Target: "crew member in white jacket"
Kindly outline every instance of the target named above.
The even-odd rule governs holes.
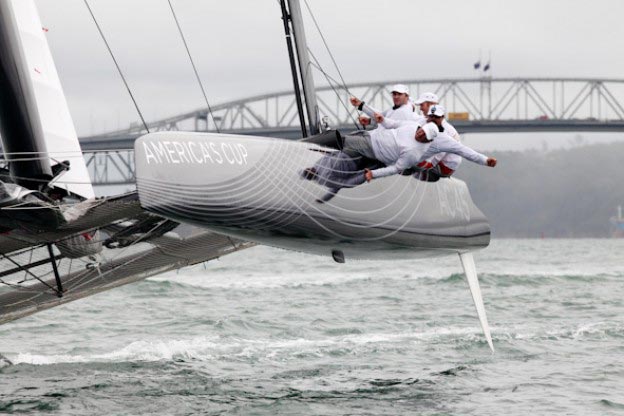
[[[397,129],[372,130],[369,134],[345,137],[343,152],[352,157],[362,156],[382,162],[387,167],[371,170],[366,170],[365,177],[367,181],[377,178],[397,174],[414,167],[435,154],[443,152],[456,154],[473,162],[492,167],[496,166],[496,159],[485,156],[460,143],[446,134],[439,131],[439,127],[434,123],[428,123],[421,127],[414,123],[410,123]]]
[[[377,129],[359,134],[345,136],[342,150],[336,154],[329,154],[324,156],[312,167],[304,169],[301,173],[303,179],[313,180],[328,187],[329,191],[324,197],[320,198],[318,202],[325,202],[333,198],[340,189],[348,187],[354,187],[372,179],[401,173],[416,166],[430,157],[441,152],[449,152],[466,158],[476,163],[493,167],[497,164],[496,159],[486,157],[463,145],[446,134],[439,132],[438,126],[434,123],[428,123],[421,127],[414,123],[410,123],[398,129]],[[358,167],[363,158],[382,162],[386,166],[371,170]]]
[[[450,177],[457,169],[462,162],[462,158],[456,154],[450,153],[439,153],[427,159],[418,166],[421,170],[433,172],[437,177]],[[449,125],[445,118],[446,110],[440,104],[429,107],[427,121],[435,123],[439,127],[440,131],[447,132],[447,126]]]
[[[433,121],[430,117],[430,109],[434,106],[437,110],[436,116],[443,117],[438,124],[441,130],[456,140],[460,142],[460,137],[458,132],[453,125],[444,118],[446,109],[438,104],[439,98],[435,93],[427,92],[420,95],[415,103],[418,104],[422,115],[416,112],[413,113],[413,121],[422,126],[427,122]],[[432,169],[438,176],[447,177],[451,176],[457,169],[462,161],[461,157],[452,153],[440,153],[426,161],[426,169]],[[371,109],[373,112],[371,115],[379,124],[388,129],[398,128],[411,121],[393,119]]]
[[[403,120],[405,121],[412,120],[414,114],[412,104],[409,99],[409,90],[407,86],[402,84],[395,84],[391,90],[392,98],[394,106],[391,108],[379,113],[385,117],[395,120]],[[365,127],[371,125],[371,118],[376,111],[374,110],[363,101],[355,97],[351,97],[350,100],[351,104],[369,116],[360,116],[359,121]],[[387,128],[381,124],[378,124],[377,128],[384,129]]]
[[[436,94],[429,92],[421,95],[415,103],[419,105],[420,111],[411,113],[411,117],[400,119],[388,114],[385,114],[367,105],[362,106],[362,111],[376,121],[382,126],[387,129],[395,129],[411,122],[416,122],[421,126],[426,123],[430,108],[434,105],[438,105],[439,99]],[[457,140],[459,140],[459,135],[456,129],[449,123],[445,119],[444,125],[446,133]]]

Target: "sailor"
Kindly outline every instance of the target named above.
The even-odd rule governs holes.
[[[343,148],[338,154],[325,155],[312,167],[303,170],[302,177],[308,180],[314,180],[328,188],[328,193],[316,201],[322,203],[334,197],[340,189],[354,187],[376,178],[400,173],[404,174],[414,168],[420,163],[438,153],[443,152],[455,153],[476,163],[493,167],[497,164],[495,159],[486,157],[463,145],[446,134],[439,132],[439,127],[434,123],[428,123],[421,127],[414,123],[410,123],[398,129],[378,129],[345,136]],[[365,166],[361,166],[364,161]]]
[[[446,153],[442,152],[434,155],[428,158],[419,164],[418,168],[423,171],[428,171],[428,175],[422,175],[429,178],[432,173],[434,177],[451,177],[462,162],[462,157],[453,153]],[[436,124],[441,132],[444,132],[459,142],[459,136],[454,128],[445,119],[446,111],[443,106],[436,104],[428,107],[427,122],[432,122]]]
[[[430,92],[425,92],[419,96],[419,98],[414,103],[419,106],[420,113],[424,118],[428,115],[430,107],[433,105],[437,105],[440,101],[438,95],[434,93]]]
[[[381,113],[385,117],[395,120],[409,120],[413,119],[413,107],[409,97],[409,90],[407,86],[402,84],[395,84],[391,90],[392,98],[394,106],[391,108]],[[373,109],[364,102],[355,97],[351,97],[350,100],[351,104],[369,116],[360,116],[359,121],[365,127],[371,125],[371,118],[377,111]],[[380,124],[378,128],[386,129],[386,127]]]
[[[363,105],[363,111],[384,127],[388,129],[393,129],[398,128],[409,122],[415,122],[422,126],[427,122],[427,116],[430,107],[439,103],[439,97],[434,93],[428,92],[421,95],[413,104],[419,105],[419,112],[413,111],[410,118],[404,119],[400,119],[387,114],[382,113],[367,105]],[[459,138],[457,131],[447,121],[444,127],[448,129],[451,136],[457,135]]]
[[[434,123],[428,123],[421,127],[414,123],[410,123],[397,129],[379,131],[375,130],[365,136],[346,136],[343,151],[352,157],[362,156],[382,162],[386,167],[371,170],[365,169],[365,179],[369,181],[376,178],[398,174],[410,169],[438,153],[451,153],[456,154],[475,163],[492,167],[496,166],[497,160],[481,154],[455,140],[448,135],[439,131],[439,127]]]
[[[444,132],[456,140],[460,142],[460,137],[458,132],[452,124],[448,122],[444,116],[446,112],[443,106],[438,105],[439,99],[435,93],[427,92],[421,95],[416,102],[419,106],[422,116],[414,112],[414,121],[422,126],[427,122],[433,121],[430,117],[430,109],[434,107],[437,109],[438,116],[441,114],[442,118],[435,117],[441,132]],[[424,166],[438,177],[450,177],[457,169],[461,163],[462,159],[459,155],[448,153],[450,154],[440,153],[431,158]],[[396,120],[386,117],[376,112],[373,116],[377,122],[387,128],[397,128],[406,123],[404,120]]]
[[[457,167],[448,162],[449,156],[453,156],[461,161],[462,157],[476,163],[493,167],[497,166],[497,159],[489,157],[484,161],[479,153],[453,139],[444,132],[439,132],[435,139],[421,157],[421,162],[416,166],[421,169],[432,169],[434,174],[440,177],[449,177]],[[430,161],[441,155],[445,155],[443,160],[436,167],[431,167]],[[427,124],[435,123],[440,129],[441,120],[442,116],[429,116],[429,118],[434,121]],[[442,106],[433,106],[429,111],[431,115],[436,113],[436,107]]]

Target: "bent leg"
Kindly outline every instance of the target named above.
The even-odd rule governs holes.
[[[354,158],[360,156],[362,156],[371,159],[375,159],[372,144],[370,133],[366,131],[362,131],[362,132],[355,134],[346,135],[344,139],[343,152]]]

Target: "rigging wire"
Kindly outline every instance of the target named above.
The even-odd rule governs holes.
[[[159,228],[164,223],[159,223],[152,229],[128,246],[122,249],[110,259],[103,258],[108,264],[112,265],[111,269],[103,273],[98,268],[98,276],[91,276],[88,269],[67,281],[72,281],[72,289],[78,289],[92,280],[81,283],[84,279],[102,278],[106,275],[115,271],[117,268],[125,266],[148,255],[149,252],[144,253],[138,257],[120,264],[115,265],[114,262],[118,257],[126,253],[130,247],[150,236],[152,232]],[[37,290],[33,290],[27,285],[22,286],[22,284],[31,282],[35,280],[58,293],[58,291],[47,282],[42,279],[52,273],[51,271],[39,276],[32,273],[28,267],[30,264],[22,267],[13,259],[14,255],[8,256],[4,254],[0,253],[1,257],[9,261],[33,277],[35,279],[26,279],[16,283],[10,283],[0,278],[0,283],[18,290],[31,291],[34,293],[44,293]],[[17,252],[20,256],[30,251],[31,259],[35,250],[41,249],[45,246],[39,246],[30,248]],[[91,241],[87,244],[102,244],[107,239],[101,239],[97,241]],[[90,263],[80,257],[78,260],[88,265]],[[73,237],[69,236],[58,241],[56,243],[64,241]],[[69,274],[71,274],[71,269],[72,259],[70,259]],[[118,225],[126,221],[121,220],[117,222]],[[68,274],[63,277],[70,277]]]
[[[102,39],[105,44],[112,59],[120,75],[129,94],[140,117],[144,127],[149,134],[150,132],[149,128],[139,107],[135,98],[118,63],[106,38],[87,0],[84,0],[84,4],[85,4],[98,30]]]
[[[199,84],[205,101],[210,115],[217,131],[220,133],[219,125],[218,127],[203,84],[194,61],[190,52],[190,50],[183,32],[176,13],[173,7],[171,0],[167,0],[177,27],[184,45],[188,56],[192,66],[197,80]]]
[[[322,67],[322,66],[309,47],[308,50],[316,63],[316,67],[325,77],[328,83],[349,115],[357,129],[362,129],[353,116],[352,111],[342,101],[340,95],[334,86],[331,81],[332,80],[341,88],[345,90],[349,95],[354,96],[349,89],[343,76],[339,66],[331,50],[311,8],[307,0],[304,0],[305,5],[326,49],[337,72],[341,82],[339,82],[332,78]]]
[[[63,158],[74,159],[79,157],[83,158],[85,154],[93,154],[93,152],[74,151],[56,152],[46,152],[8,152],[3,155],[0,155],[0,175],[2,174],[1,170],[7,168],[6,165],[12,162],[22,162],[42,160],[47,160],[51,159],[58,164],[63,163],[50,155],[55,155],[64,154]],[[34,177],[20,176],[12,176],[13,179],[18,179],[29,180],[45,184],[52,184],[52,183],[64,185],[72,184],[83,185],[88,185],[93,183],[90,181],[72,181],[64,180],[60,175],[51,182],[46,179],[42,179]],[[97,153],[109,153],[134,152],[134,149],[106,149],[95,152]],[[44,156],[22,157],[9,160],[5,159],[5,157],[11,155],[42,155]]]
[[[353,109],[351,109],[342,101],[339,93],[332,82],[332,80],[337,83],[337,81],[330,76],[321,66],[318,60],[312,51],[308,47],[308,51],[312,57],[315,62],[310,62],[310,65],[313,66],[321,72],[325,77],[329,85],[332,89],[338,98],[338,100],[346,111],[349,116],[354,124],[357,130],[360,130],[360,127],[357,122],[352,113]]]
[[[0,279],[0,284],[4,285],[15,290],[17,293],[17,291],[40,294],[45,293],[47,292],[43,291],[41,291],[36,289],[32,289],[31,287],[27,286],[22,283],[9,283],[2,279]]]
[[[13,179],[31,180],[31,181],[40,183],[45,184],[67,184],[86,185],[93,183],[90,181],[72,181],[62,180],[62,178],[57,178],[53,181],[46,179],[40,179],[35,177],[19,176],[12,176]],[[1,210],[5,208],[0,208]]]
[[[90,150],[60,151],[46,151],[24,152],[6,152],[0,155],[0,164],[2,161],[7,162],[11,162],[17,159],[8,160],[4,160],[4,156],[9,155],[44,155],[38,158],[34,158],[31,160],[43,159],[47,159],[54,155],[68,154],[69,155],[74,154],[74,157],[82,156],[86,154],[103,153],[126,152],[134,152],[134,148],[104,148],[106,149]],[[30,159],[20,159],[21,161]]]
[[[361,130],[362,128],[355,119],[353,115],[354,109],[351,109],[344,104],[338,92],[332,82],[332,81],[340,88],[346,91],[350,95],[355,96],[349,89],[346,83],[338,65],[331,51],[320,27],[307,1],[308,0],[304,0],[308,11],[328,53],[341,80],[340,82],[331,77],[322,67],[319,61],[309,47],[307,48],[315,63],[311,62],[309,63],[321,72],[336,95],[349,116],[352,120],[357,130]],[[279,0],[276,2],[280,4]]]
[[[122,255],[123,255],[130,250],[130,248],[137,244],[145,241],[147,242],[146,238],[150,237],[150,235],[164,225],[167,222],[165,221],[158,223],[153,227],[145,233],[128,245],[122,248],[120,252],[116,254],[109,258],[105,258],[108,262],[112,262],[116,260]]]
[[[342,82],[342,85],[346,91],[350,93],[350,92],[340,70],[340,69],[328,45],[321,29],[309,5],[307,0],[304,0],[304,2],[316,28],[331,59],[333,63]]]
[[[115,264],[115,262],[120,256],[124,254],[132,247],[136,244],[140,243],[153,232],[163,225],[164,223],[157,224],[145,234],[140,237],[127,246],[122,248],[120,252],[109,258],[102,255],[102,257],[106,262],[106,266],[110,265],[110,269],[106,270],[102,273],[98,267],[98,279],[106,278],[108,274],[115,272],[118,268],[123,267],[142,259],[150,255],[150,251],[146,251],[137,255],[129,260],[119,264]],[[89,271],[86,271],[83,277],[77,276],[77,278],[82,278],[82,282],[72,284],[72,289],[76,290],[91,282],[85,280],[90,278]],[[157,244],[156,247],[160,247]]]
[[[43,278],[34,274],[29,270],[28,269],[24,269],[24,270],[27,274],[32,276],[35,279],[52,290],[56,293],[58,293],[58,290],[50,285],[42,279]],[[1,257],[5,259],[12,263],[17,267],[23,270],[23,266],[21,265],[10,257],[11,256],[7,256],[4,254],[0,254]],[[7,284],[4,281],[2,283]]]

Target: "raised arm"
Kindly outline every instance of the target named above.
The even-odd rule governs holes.
[[[419,123],[419,117],[412,112],[408,113],[402,112],[394,114],[394,117],[390,118],[379,112],[375,112],[372,117],[375,119],[378,124],[380,124],[387,129],[396,129],[404,126],[411,123]],[[374,109],[369,107],[369,109],[375,110]]]
[[[382,116],[378,118],[376,116],[376,121],[386,128],[389,129],[394,129],[398,128],[402,126],[411,121],[407,120],[399,120],[386,117],[380,114],[377,115]]]
[[[374,108],[364,103],[361,107],[361,111],[362,111],[367,115],[387,129],[395,129],[400,127],[404,124],[399,120],[391,119],[386,117],[380,112]]]
[[[350,103],[360,111],[362,111],[369,117],[363,116],[359,116],[359,123],[366,127],[371,124],[371,122],[374,118],[374,114],[376,110],[368,106],[362,101],[356,97],[350,97]]]
[[[380,113],[381,112],[372,107],[365,103],[361,103],[363,104],[359,107],[358,108],[368,116],[374,119],[376,113]]]
[[[361,111],[373,120],[387,129],[396,129],[405,125],[405,124],[414,122],[417,120],[412,118],[404,119],[389,118],[384,115],[384,113],[370,106],[364,102],[356,98],[352,97],[350,101],[357,109]]]

